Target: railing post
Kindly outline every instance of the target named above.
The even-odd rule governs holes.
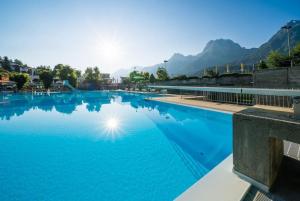
[[[294,97],[293,100],[293,106],[294,114],[294,118],[299,119],[300,119],[300,97]]]

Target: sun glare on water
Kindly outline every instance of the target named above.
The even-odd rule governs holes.
[[[110,130],[112,130],[112,131],[117,129],[119,124],[118,119],[114,118],[109,118],[106,123],[106,128]]]
[[[121,137],[124,133],[122,129],[121,128],[121,123],[119,118],[115,117],[107,117],[102,120],[101,127],[98,127],[102,130],[100,130],[100,134],[101,138],[112,140],[115,140]]]

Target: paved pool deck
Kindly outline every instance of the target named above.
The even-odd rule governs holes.
[[[241,179],[231,171],[233,168],[232,155],[231,155],[223,161],[216,167],[175,199],[177,201],[221,201],[259,201],[257,200],[272,201],[264,193],[257,190],[253,190],[251,184]],[[292,113],[292,108],[282,108],[278,107],[257,105],[255,106],[249,106],[230,104],[214,102],[202,101],[193,96],[183,95],[166,95],[166,96],[151,98],[151,100],[184,105],[216,110],[224,112],[234,113],[252,107],[285,112]],[[297,144],[284,141],[284,151],[285,155],[300,161],[300,146]]]
[[[182,95],[184,96],[179,95],[175,95],[171,94],[173,95],[167,95],[165,96],[152,98],[152,100],[155,100],[164,102],[188,105],[205,108],[213,109],[217,110],[230,112],[234,113],[251,107],[255,107],[265,109],[279,111],[288,112],[292,113],[292,109],[290,108],[286,108],[270,106],[258,105],[254,106],[250,106],[231,104],[205,101],[197,100],[197,96]]]

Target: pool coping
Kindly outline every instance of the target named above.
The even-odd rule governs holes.
[[[177,197],[174,201],[221,201],[219,200],[226,201],[239,201],[243,199],[249,189],[251,184],[241,179],[236,175],[232,172],[233,164],[233,158],[231,154],[220,163],[203,177]]]

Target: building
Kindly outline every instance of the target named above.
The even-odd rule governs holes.
[[[16,85],[16,83],[12,81],[9,80],[9,73],[6,71],[0,68],[0,91],[12,90],[15,89]]]
[[[36,68],[28,67],[28,69],[26,73],[28,73],[30,77],[30,82],[32,83],[36,83],[40,82],[40,80],[39,76],[36,71]]]
[[[121,84],[128,84],[130,79],[129,77],[120,77],[121,81]]]
[[[3,81],[9,81],[9,73],[7,71],[3,70],[0,69],[0,80]]]

